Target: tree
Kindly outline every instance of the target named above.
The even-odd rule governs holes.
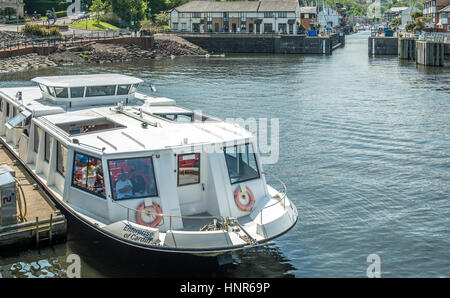
[[[146,1],[142,0],[110,0],[111,4],[112,10],[116,15],[126,22],[131,24],[131,20],[135,23],[145,19],[145,18],[148,13],[148,5]]]
[[[105,3],[101,0],[93,0],[92,3],[92,4],[89,9],[90,11],[94,16],[95,23],[98,24],[100,23],[102,16],[106,9],[106,1]]]
[[[159,14],[155,15],[155,22],[159,27],[168,26],[170,17],[170,14],[166,12],[160,12]]]
[[[423,12],[421,11],[416,11],[412,13],[411,12],[411,17],[414,21],[415,20],[418,18],[423,17]]]

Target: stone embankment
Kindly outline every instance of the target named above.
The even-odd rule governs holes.
[[[107,63],[129,61],[138,61],[144,59],[152,59],[160,57],[191,55],[206,55],[208,52],[178,37],[169,37],[156,35],[154,39],[154,44],[152,48],[144,49],[134,44],[128,43],[119,44],[91,42],[76,44],[61,44],[56,46],[56,50],[48,55],[39,55],[35,53],[8,58],[0,59],[0,72],[10,72],[41,68],[45,67],[75,65],[89,63]],[[15,35],[18,41],[25,37],[20,33],[15,34],[9,32],[10,37],[14,40]]]

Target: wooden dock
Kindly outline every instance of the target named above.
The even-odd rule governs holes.
[[[31,247],[38,247],[63,241],[65,241],[67,228],[67,222],[63,214],[57,209],[55,205],[49,197],[16,158],[0,143],[0,165],[8,165],[15,173],[16,184],[20,184],[25,198],[25,203],[21,197],[21,205],[17,199],[17,213],[18,217],[17,224],[5,225],[0,225],[0,251],[8,250],[14,248],[24,249]]]

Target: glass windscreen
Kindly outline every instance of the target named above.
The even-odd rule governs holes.
[[[232,184],[250,180],[260,178],[258,167],[256,161],[256,156],[250,143],[244,145],[238,145],[224,148],[224,152],[230,180]]]

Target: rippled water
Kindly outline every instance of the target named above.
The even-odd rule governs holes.
[[[150,81],[158,87],[158,95],[176,99],[179,105],[200,110],[218,117],[279,119],[280,151],[278,163],[265,166],[265,172],[275,175],[286,183],[289,197],[299,209],[300,219],[296,226],[266,249],[260,249],[235,256],[233,265],[219,268],[206,262],[200,269],[196,260],[188,260],[186,266],[179,266],[181,260],[164,260],[121,250],[96,237],[76,222],[69,221],[68,242],[39,252],[31,251],[0,259],[0,276],[65,276],[68,264],[65,257],[73,253],[79,254],[82,262],[82,277],[111,276],[169,276],[190,277],[194,276],[231,277],[366,277],[367,256],[374,253],[381,257],[381,277],[448,277],[450,273],[450,67],[434,68],[419,67],[413,62],[401,62],[395,57],[367,57],[367,33],[347,37],[345,48],[336,50],[331,56],[277,55],[228,55],[224,58],[179,57],[145,62],[51,69],[1,76],[0,86],[25,85],[30,78],[38,75],[119,72],[141,77],[147,82],[142,91],[147,91]]]

